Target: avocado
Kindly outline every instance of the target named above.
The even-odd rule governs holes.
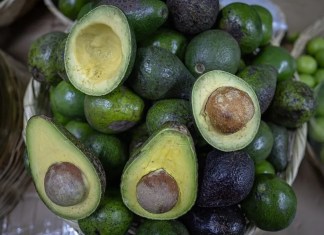
[[[56,52],[56,48],[62,40],[63,40],[67,37],[67,33],[57,31],[53,31],[42,35],[32,42],[28,52],[28,58],[27,65],[28,63],[28,68],[34,79],[38,80],[36,81],[47,83],[51,85],[55,85],[62,79],[57,75],[56,66],[56,59],[57,61]]]
[[[120,181],[121,174],[125,164],[128,159],[126,149],[123,143],[117,136],[100,133],[96,133],[94,132],[88,136],[84,143],[88,148],[92,150],[94,154],[98,157],[105,171],[106,175],[106,181],[111,185],[119,185]]]
[[[174,98],[189,99],[193,83],[194,83],[195,79],[178,57],[166,49],[153,46],[140,48],[138,50],[132,76],[128,80],[129,85],[131,86],[136,93],[149,100],[157,100],[169,98]]]
[[[65,116],[59,112],[55,102],[54,101],[54,92],[55,86],[51,86],[49,90],[49,99],[50,111],[52,119],[57,123],[59,123],[63,125],[67,124],[71,119],[70,118]]]
[[[58,0],[58,9],[61,13],[67,17],[72,20],[74,20],[76,19],[79,12],[85,4],[86,4],[91,0]]]
[[[272,164],[270,162],[266,160],[263,160],[261,161],[256,164],[255,165],[255,175],[262,174],[276,174],[276,171]]]
[[[101,96],[109,93],[119,85],[127,78],[131,71],[133,66],[136,53],[136,42],[131,28],[125,15],[119,8],[112,6],[98,6],[85,15],[73,25],[70,31],[66,42],[64,58],[66,72],[69,80],[77,89],[86,94],[96,96]]]
[[[241,204],[243,210],[248,220],[252,222],[259,228],[266,231],[278,231],[288,227],[294,219],[296,213],[297,203],[297,199],[295,194],[292,188],[284,181],[276,176],[272,174],[261,174],[257,175],[251,192],[245,200]]]
[[[269,106],[274,96],[276,88],[277,80],[277,71],[273,66],[264,64],[265,65],[251,65],[246,67],[240,72],[237,75],[248,83],[252,87],[256,94],[258,98],[262,115],[265,112]]]
[[[184,35],[177,31],[173,29],[169,28],[163,28],[159,29],[149,37],[140,42],[140,47],[156,46],[164,48],[170,51],[177,56],[180,60],[184,61],[185,50],[188,43],[187,39]]]
[[[189,235],[189,233],[187,229],[180,221],[176,220],[151,220],[147,219],[139,225],[136,231],[136,235],[185,235]]]
[[[278,75],[277,77],[278,81],[279,81],[292,78],[296,70],[296,63],[295,59],[291,56],[287,49],[284,48],[279,46],[272,45],[268,45],[268,46],[263,47],[253,60],[251,64],[268,64],[274,66],[277,71]]]
[[[92,0],[91,2],[89,2],[82,6],[82,7],[78,13],[77,18],[78,21],[81,18],[90,11],[94,8],[95,8],[95,4]]]
[[[110,134],[114,134],[126,131],[132,127],[136,124],[141,120],[144,108],[144,101],[140,97],[125,86],[120,86],[110,93],[106,95],[102,96],[92,96],[86,95],[84,101],[84,110],[86,119],[90,126],[96,130],[103,133]]]
[[[110,195],[104,197],[102,201],[94,213],[87,217],[82,219],[78,220],[78,224],[81,230],[84,234],[91,235],[105,234],[114,235],[121,235],[126,234],[130,227],[134,219],[134,214],[124,205],[122,200],[120,194],[114,193],[113,195],[109,194]]]
[[[122,175],[120,188],[125,205],[133,212],[142,217],[150,219],[165,220],[175,219],[188,212],[195,202],[196,198],[198,182],[198,171],[196,155],[192,139],[189,132],[185,126],[172,123],[168,123],[163,126],[149,138],[127,162]]]
[[[289,133],[287,129],[283,126],[277,125],[273,123],[269,122],[267,122],[267,123],[271,130],[273,135],[274,141],[272,149],[270,154],[267,159],[274,167],[276,171],[277,172],[281,172],[285,170],[287,166],[288,162],[288,158],[289,138]]]
[[[261,118],[260,107],[257,97],[251,86],[247,84],[244,80],[232,74],[219,70],[215,70],[206,73],[200,76],[195,83],[192,90],[191,102],[194,119],[200,133],[207,142],[215,148],[224,151],[233,151],[242,149],[252,141],[258,130]]]
[[[216,21],[219,10],[219,0],[167,0],[166,3],[170,13],[175,29],[185,34],[191,34],[189,35],[197,34],[212,28]]]
[[[230,206],[238,203],[244,199],[249,193],[253,185],[255,172],[254,167],[254,163],[247,153],[242,151],[224,152],[218,150],[214,150],[208,153],[202,175],[200,177],[200,185],[196,204],[201,207],[217,207]]]
[[[169,13],[167,5],[163,1],[157,0],[128,0],[124,1],[116,0],[102,0],[97,3],[97,6],[102,5],[112,5],[117,7],[121,9],[125,14],[130,24],[134,30],[135,35],[138,42],[146,38],[157,30],[161,26],[165,23],[168,18]]]
[[[55,53],[56,58],[55,65],[57,74],[63,79],[63,80],[68,81],[68,78],[66,73],[64,61],[65,47],[67,38],[65,38],[65,39],[59,42],[56,48]]]
[[[261,120],[259,128],[257,133],[253,140],[249,145],[244,148],[244,151],[249,154],[249,155],[253,160],[255,164],[256,164],[264,160],[270,155],[274,142],[274,138],[271,130],[267,123]]]
[[[66,81],[62,80],[61,81],[57,86],[53,87],[52,92],[50,96],[50,100],[51,104],[55,107],[54,109],[61,114],[66,117],[72,119],[74,118],[79,119],[83,119],[85,118],[84,109],[84,104],[85,94],[84,94],[77,89],[70,83]]]
[[[258,14],[261,20],[262,28],[262,39],[260,45],[262,46],[267,45],[271,41],[273,33],[273,18],[271,12],[266,8],[260,5],[251,5]]]
[[[105,191],[106,184],[105,173],[101,164],[98,159],[87,149],[71,134],[62,126],[54,123],[51,119],[45,116],[33,116],[28,120],[26,128],[26,143],[28,154],[31,173],[34,184],[38,194],[48,208],[54,213],[62,218],[76,220],[84,218],[88,216],[96,210]]]
[[[176,122],[185,125],[189,128],[193,125],[193,119],[191,111],[190,103],[188,100],[178,99],[165,99],[156,102],[150,107],[146,115],[146,123],[148,132],[151,134],[162,127],[166,122]]]
[[[88,124],[88,123],[84,121],[75,120],[71,120],[65,124],[65,128],[81,142],[84,143],[87,138],[93,133],[96,131]]]
[[[197,77],[206,72],[214,70],[222,70],[234,74],[237,72],[239,65],[241,57],[241,51],[239,46],[236,40],[228,33],[222,30],[213,29],[205,31],[195,36],[189,43],[186,50],[185,57],[185,65],[193,75]]]
[[[205,208],[196,206],[185,215],[181,219],[188,229],[190,233],[194,235],[198,234],[209,235],[224,235],[222,234],[231,235],[241,235],[245,234],[246,228],[246,221],[242,211],[237,205],[232,206],[224,207],[215,207]]]
[[[239,2],[235,2],[227,5],[223,8],[221,10],[218,17],[218,28],[226,31],[232,35],[238,42],[240,46],[242,54],[248,54],[254,52],[260,45],[263,37],[262,30],[262,22],[260,17],[256,10],[251,6],[245,3]]]
[[[304,83],[299,81],[293,80],[284,80],[277,83],[277,87],[274,98],[268,110],[268,114],[269,120],[279,125],[282,125],[288,128],[297,128],[308,122],[315,112],[316,105],[316,101],[313,90]]]

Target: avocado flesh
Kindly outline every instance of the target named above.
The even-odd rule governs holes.
[[[153,134],[133,156],[126,165],[122,176],[121,189],[123,200],[126,206],[135,213],[146,218],[163,220],[174,219],[184,214],[191,208],[195,201],[197,192],[197,182],[198,172],[195,152],[193,143],[190,135],[185,126],[172,124],[165,124],[168,126],[163,126],[160,130]],[[167,211],[162,213],[153,213],[145,210],[137,200],[137,186],[143,177],[153,172],[158,172],[163,170],[174,179],[177,184],[179,192],[179,197],[175,205]]]
[[[78,21],[71,30],[67,39],[65,50],[65,66],[68,77],[70,81],[74,86],[85,94],[98,96],[106,94],[115,88],[127,77],[134,62],[135,52],[135,42],[132,31],[123,12],[114,6],[100,6],[92,10]]]
[[[249,144],[252,141],[258,130],[261,118],[259,102],[255,93],[251,87],[245,81],[234,75],[220,70],[215,70],[206,73],[199,77],[193,86],[191,102],[192,104],[193,115],[198,129],[205,140],[215,148],[226,152],[238,150],[243,148]],[[242,126],[238,126],[241,129],[235,128],[222,131],[215,128],[205,111],[207,101],[216,89],[225,87],[230,87],[241,91],[248,95],[253,104],[254,110],[253,116]]]
[[[105,189],[105,175],[102,167],[98,159],[82,148],[73,136],[65,129],[57,125],[48,118],[44,116],[34,116],[28,121],[26,131],[26,138],[30,169],[36,189],[40,197],[49,209],[54,213],[61,217],[68,219],[80,219],[89,215],[97,208]],[[79,169],[82,174],[83,179],[87,192],[81,200],[74,200],[78,202],[63,206],[52,201],[46,192],[46,184],[45,179],[49,170],[54,164],[67,163],[73,165]],[[57,186],[53,191],[60,190]]]

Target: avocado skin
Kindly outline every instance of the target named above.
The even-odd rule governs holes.
[[[136,235],[149,235],[147,234],[154,235],[189,235],[189,233],[186,227],[180,222],[176,220],[146,220],[142,223],[141,223],[136,231]]]
[[[163,48],[152,46],[144,48],[139,48],[136,58],[133,73],[128,80],[128,83],[136,93],[149,100],[157,100],[169,98],[176,98],[189,99],[195,78],[190,73],[180,59],[169,51]]]
[[[129,155],[132,156],[143,144],[150,136],[150,135],[148,132],[146,123],[143,123],[133,128],[130,132],[131,138],[130,136],[129,147]]]
[[[195,207],[184,216],[181,219],[191,234],[216,235],[224,235],[222,234],[231,235],[243,235],[246,229],[246,221],[242,211],[237,205],[226,207],[211,207],[209,208]]]
[[[267,111],[268,116],[270,121],[288,128],[297,128],[301,126],[309,120],[314,115],[316,106],[316,101],[313,90],[303,82],[292,80],[284,80],[277,83],[277,87],[274,98],[270,106]]]
[[[45,34],[41,36],[32,42],[31,46],[28,52],[28,68],[32,75],[34,79],[40,82],[49,83],[47,84],[53,85],[57,84],[61,79],[57,74],[56,67],[56,48],[60,42],[66,38],[67,34],[63,32],[54,31]]]
[[[200,186],[196,203],[199,207],[220,207],[233,205],[238,203],[246,197],[252,188],[255,174],[254,163],[247,153],[242,151],[226,152],[222,152],[218,150],[212,150],[207,156],[202,176],[200,179]]]
[[[65,46],[67,39],[66,37],[65,39],[59,42],[56,49],[56,60],[55,64],[57,72],[57,74],[64,80],[69,82],[68,77],[66,73],[64,59],[65,50]]]
[[[265,112],[269,106],[274,96],[276,88],[277,82],[277,72],[274,67],[270,65],[265,64],[263,65],[252,65],[248,66],[241,71],[237,75],[247,82],[251,86],[255,92],[258,98],[260,104],[261,114]]]
[[[268,122],[268,126],[269,126],[273,134],[274,139],[274,143],[270,154],[267,159],[273,166],[275,168],[276,172],[281,172],[286,169],[288,162],[288,154],[289,134],[287,128],[284,127],[270,122]]]
[[[97,2],[96,6],[103,5],[111,5],[115,6],[119,8],[123,11],[127,18],[134,31],[137,42],[145,38],[149,35],[156,31],[162,24],[166,22],[169,12],[167,6],[163,1],[155,0],[127,0],[123,1],[117,0],[101,0]]]
[[[84,219],[78,220],[78,224],[81,230],[84,234],[91,235],[105,234],[114,235],[118,235],[125,234],[131,225],[134,218],[134,214],[124,205],[120,195],[113,192],[113,195],[105,196],[98,207],[94,213]]]
[[[174,27],[179,31],[186,34],[197,34],[206,30],[212,28],[216,21],[219,10],[219,0],[167,0],[166,3],[169,9],[171,17],[173,21]]]

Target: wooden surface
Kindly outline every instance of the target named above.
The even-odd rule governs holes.
[[[300,167],[299,173],[293,187],[297,195],[298,203],[297,215],[292,225],[288,228],[275,234],[287,235],[320,234],[324,234],[324,180],[315,170],[305,158]],[[64,30],[65,26],[55,19],[43,4],[41,0],[38,5],[29,13],[17,22],[6,28],[0,28],[0,47],[22,62],[26,63],[27,57],[28,49],[32,41],[42,34],[55,30]],[[289,29],[292,32],[300,31],[318,18],[324,15],[324,0],[311,0],[307,1],[301,0],[274,0],[282,9],[285,12]],[[19,220],[24,221],[18,212],[19,217],[14,221],[19,224]],[[33,190],[32,186],[28,193],[28,197]],[[260,234],[274,234],[267,232],[263,232]],[[41,210],[47,210],[44,206]],[[21,210],[21,205],[17,208]],[[15,210],[13,214],[18,213]]]

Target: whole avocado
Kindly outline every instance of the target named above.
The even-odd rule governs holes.
[[[187,229],[180,221],[176,220],[146,220],[142,223],[141,223],[136,231],[136,235],[149,235],[147,234],[154,235],[189,235],[189,233]]]
[[[179,31],[186,34],[196,34],[204,31],[211,28],[215,24],[219,10],[219,0],[167,0],[166,3],[170,12],[175,28]]]
[[[56,53],[56,48],[62,40],[64,40],[67,36],[67,34],[63,32],[53,31],[42,35],[34,41],[32,43],[29,49],[28,54],[28,68],[32,75],[37,81],[47,83],[53,85],[57,84],[61,79],[57,74],[56,65],[57,56]]]

